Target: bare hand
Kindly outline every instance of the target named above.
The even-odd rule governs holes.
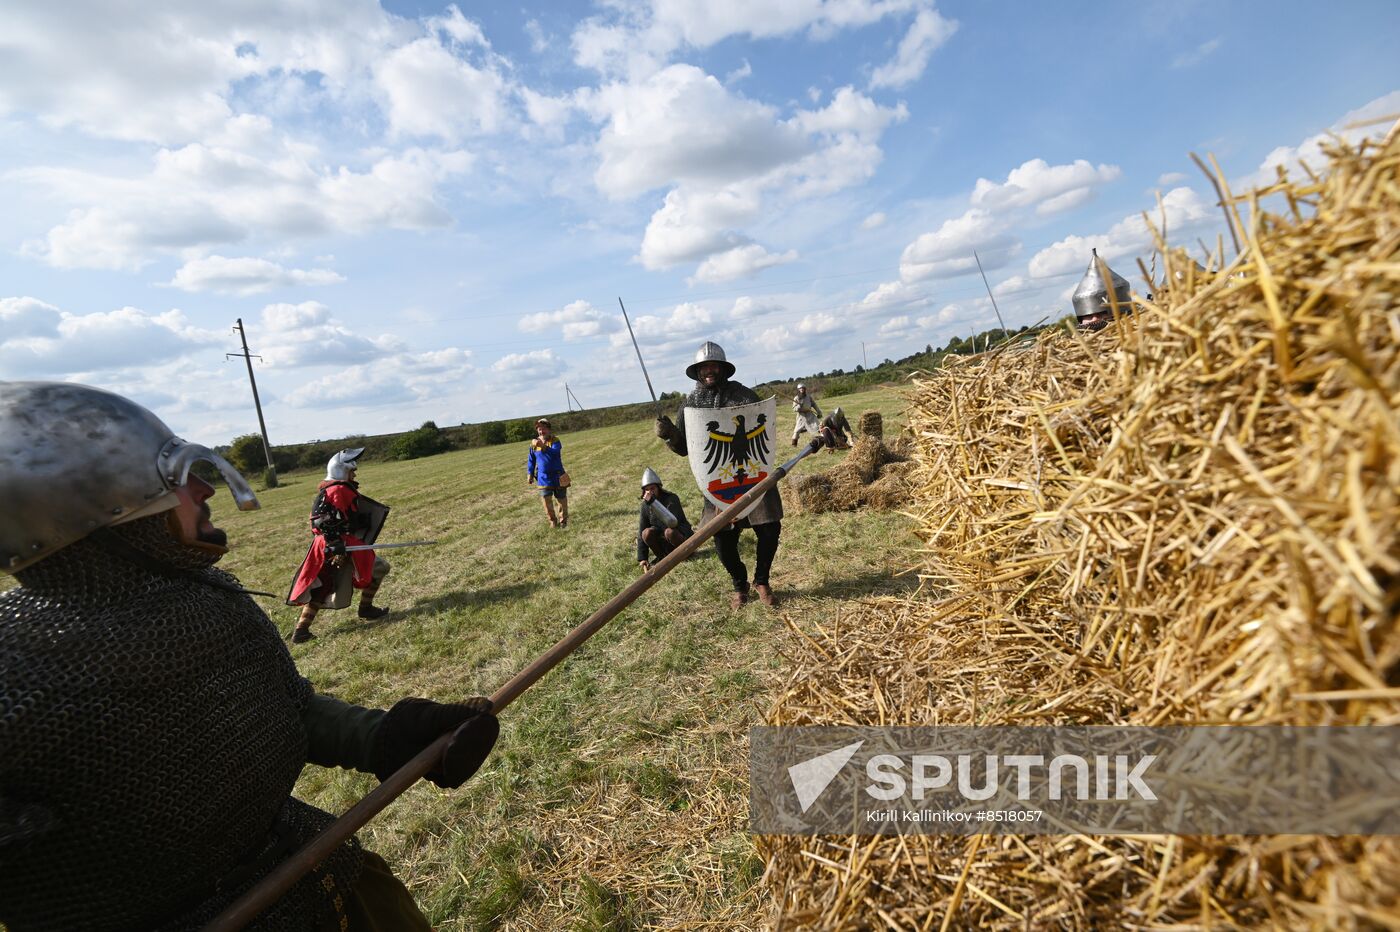
[[[639,561],[639,567],[644,574],[650,570],[650,564],[646,561]]]

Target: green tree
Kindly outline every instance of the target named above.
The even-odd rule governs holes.
[[[509,422],[506,427],[506,438],[508,442],[515,442],[528,440],[532,438],[535,434],[532,423],[527,419],[523,419]]]
[[[425,421],[418,429],[397,436],[390,445],[389,452],[390,458],[399,460],[414,459],[443,452],[450,448],[449,442],[434,421]]]
[[[225,458],[246,478],[260,476],[267,466],[262,440],[260,434],[245,434],[234,439]]]
[[[482,424],[480,434],[482,445],[497,445],[507,442],[507,432],[506,423],[499,421],[493,421]]]

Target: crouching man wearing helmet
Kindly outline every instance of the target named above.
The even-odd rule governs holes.
[[[678,495],[664,488],[660,476],[648,466],[644,471],[641,481],[642,489],[637,546],[637,560],[642,572],[650,571],[649,551],[659,560],[668,555],[693,534],[693,529],[686,516]]]
[[[390,569],[389,562],[371,550],[347,552],[346,547],[374,543],[390,509],[360,493],[355,477],[363,448],[341,450],[328,461],[326,478],[320,484],[309,516],[313,537],[305,558],[294,578],[286,600],[287,604],[304,606],[291,638],[294,644],[314,639],[310,626],[321,608],[340,609],[350,606],[354,589],[361,590],[358,618],[376,620],[388,615],[388,609],[374,605],[374,598]]]
[[[152,412],[118,395],[72,383],[0,383],[0,571],[14,575],[19,585],[0,595],[0,876],[0,924],[13,932],[200,928],[334,818],[290,796],[305,763],[353,768],[387,777],[445,732],[455,736],[430,778],[443,787],[460,785],[483,762],[499,729],[487,698],[449,705],[407,698],[386,711],[352,706],[316,692],[298,672],[274,624],[232,576],[213,567],[228,548],[226,533],[213,524],[208,500],[216,490],[190,470],[200,460],[220,472],[240,510],[259,507],[251,488],[225,460],[205,447],[179,440]],[[429,929],[408,892],[382,861],[350,839],[255,919],[250,929]]]

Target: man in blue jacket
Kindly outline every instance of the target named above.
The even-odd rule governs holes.
[[[560,440],[552,434],[552,428],[547,418],[541,418],[536,421],[537,436],[531,443],[527,463],[527,483],[538,487],[551,527],[566,528],[568,520],[567,485],[568,479],[562,463],[562,446]],[[557,518],[551,498],[557,499],[560,507]]]

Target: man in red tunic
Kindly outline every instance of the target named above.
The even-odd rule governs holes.
[[[355,479],[359,457],[364,448],[344,449],[329,460],[326,479],[320,485],[309,517],[314,539],[287,595],[287,604],[303,606],[302,612],[291,638],[293,643],[303,643],[316,637],[309,628],[321,608],[340,609],[349,607],[355,588],[362,591],[357,615],[363,619],[373,620],[385,617],[389,609],[373,605],[375,595],[390,569],[389,562],[371,550],[347,552],[346,548],[373,542],[389,509],[360,493]]]

